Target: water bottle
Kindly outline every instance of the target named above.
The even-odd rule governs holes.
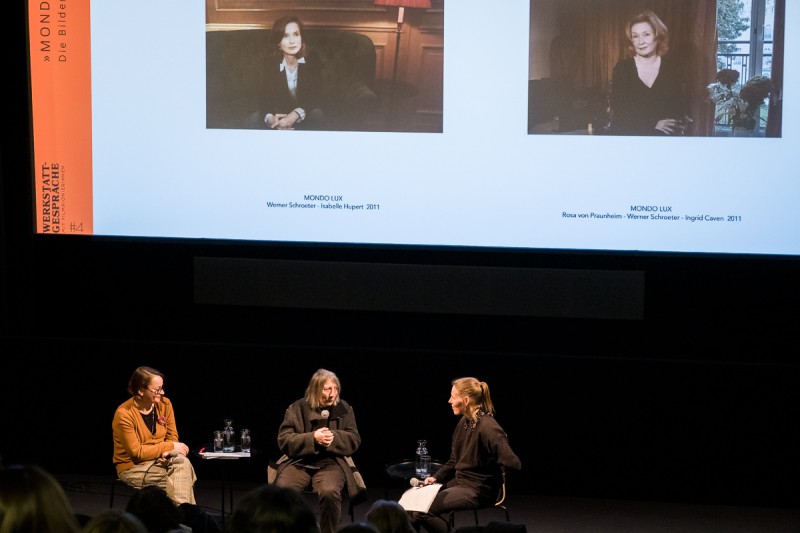
[[[235,432],[232,426],[233,419],[225,419],[225,427],[223,431],[223,452],[234,452],[235,450],[236,437]]]
[[[415,471],[416,477],[423,480],[430,476],[430,467],[431,459],[426,446],[428,441],[424,440],[418,440],[418,446],[416,451],[415,466]]]

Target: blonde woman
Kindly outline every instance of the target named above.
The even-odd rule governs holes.
[[[629,57],[618,62],[613,71],[610,103],[611,113],[610,133],[617,135],[670,136],[683,135],[688,122],[684,78],[680,62],[668,56],[670,35],[665,23],[653,11],[645,11],[633,17],[626,25]]]
[[[423,527],[430,533],[446,533],[448,529],[447,514],[452,511],[474,508],[494,504],[503,482],[503,472],[507,469],[521,470],[521,461],[511,448],[507,435],[495,418],[495,411],[491,398],[488,384],[473,377],[462,377],[452,381],[449,402],[454,415],[460,417],[453,434],[449,460],[433,475],[424,480],[424,484],[441,483],[445,486],[438,492],[427,513],[409,512],[415,528]]]

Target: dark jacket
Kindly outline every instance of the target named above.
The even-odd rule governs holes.
[[[340,399],[338,404],[329,409],[330,414],[327,419],[322,417],[319,410],[312,410],[304,398],[292,403],[287,409],[278,433],[278,447],[284,455],[275,462],[270,464],[268,471],[268,483],[273,483],[283,469],[290,464],[300,463],[311,464],[322,457],[334,457],[345,474],[350,500],[355,504],[366,499],[366,485],[351,457],[359,448],[361,441],[352,407],[346,402]],[[313,433],[326,423],[335,436],[331,447],[325,448],[316,443]]]
[[[503,482],[503,472],[508,469],[521,470],[521,460],[510,447],[507,434],[492,415],[483,415],[474,426],[468,425],[468,419],[462,416],[453,433],[450,458],[435,474],[437,482],[446,484],[448,488],[456,485],[472,487],[478,497],[486,501],[494,501]]]
[[[633,57],[620,61],[613,69],[611,95],[611,124],[610,133],[616,135],[664,135],[661,131],[655,129],[656,124],[663,119],[683,120],[687,112],[687,100],[683,73],[681,64],[668,56],[663,56],[658,76],[652,86],[648,87],[640,80]]]
[[[292,96],[288,88],[286,73],[280,70],[280,60],[276,59],[251,73],[252,79],[248,82],[249,120],[252,127],[269,129],[264,120],[266,113],[279,114],[287,114],[299,107],[305,111],[305,119],[295,125],[297,129],[313,129],[321,127],[324,122],[323,100],[324,88],[320,65],[318,59],[311,57],[306,62],[297,64],[298,74],[296,96]]]

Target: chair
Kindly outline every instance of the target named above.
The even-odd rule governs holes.
[[[127,488],[131,491],[135,491],[136,489],[128,485],[118,477],[115,469],[113,476],[114,476],[111,483],[110,494],[109,508],[113,508],[116,494],[116,488],[118,484],[122,488]]]
[[[505,503],[506,497],[506,481],[505,470],[502,473],[502,483],[496,500],[493,504],[469,509],[465,509],[449,512],[447,518],[450,530],[455,530],[456,519],[457,513],[473,512],[475,526],[479,526],[479,510],[498,509],[504,513],[506,522],[510,522],[510,516],[507,504]]]

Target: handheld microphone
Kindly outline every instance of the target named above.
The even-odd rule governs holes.
[[[322,410],[320,414],[323,419],[323,426],[325,427],[329,427],[329,420],[330,412],[326,409],[327,410]]]
[[[412,487],[416,487],[423,486],[424,484],[424,482],[416,478],[411,478],[409,483]]]

